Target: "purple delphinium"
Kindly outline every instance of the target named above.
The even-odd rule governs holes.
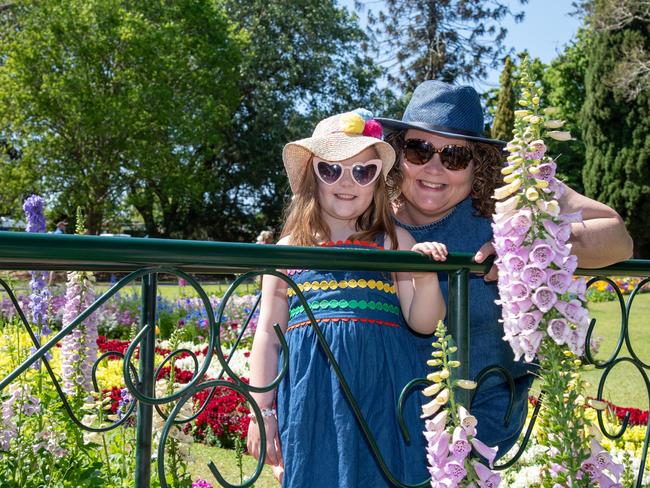
[[[32,271],[30,283],[30,303],[29,307],[32,315],[32,319],[36,329],[35,333],[38,339],[43,335],[48,335],[50,331],[47,324],[48,318],[48,311],[51,295],[46,283],[48,276],[48,272],[38,271]],[[37,195],[32,195],[24,201],[23,208],[27,221],[27,232],[32,232],[41,233],[45,232],[44,199]],[[40,368],[40,362],[34,363],[34,368]],[[34,347],[31,352],[35,351]]]
[[[98,347],[97,342],[98,335],[95,314],[91,314],[62,340],[61,360],[62,366],[63,390],[70,395],[81,395],[92,391],[92,367],[97,358]],[[81,313],[94,303],[95,299],[94,284],[94,277],[92,273],[82,272],[69,272],[66,288],[66,302],[63,315],[63,326],[67,326]]]
[[[32,195],[24,201],[23,207],[27,220],[27,226],[26,231],[29,232],[44,233],[46,224],[44,213],[44,209],[45,203],[43,198],[37,195]]]
[[[118,403],[118,407],[117,411],[118,419],[122,419],[125,415],[131,402],[134,400],[127,388],[122,388],[120,392],[120,399]]]

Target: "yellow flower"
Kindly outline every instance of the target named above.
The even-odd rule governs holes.
[[[507,175],[503,178],[503,181],[506,183],[511,183],[520,177],[521,176],[517,173],[512,173]]]
[[[477,383],[473,381],[469,380],[460,379],[456,381],[456,385],[461,388],[469,390],[475,389],[477,385]]]
[[[536,179],[535,182],[536,180],[535,186],[542,189],[545,188],[547,188],[549,185],[548,181]]]
[[[441,376],[439,371],[437,371],[427,375],[427,379],[430,381],[437,383],[441,382],[442,380]]]
[[[546,128],[555,129],[561,128],[564,124],[564,121],[560,120],[557,120],[553,119],[555,120],[550,120],[546,121],[544,125],[545,125]]]
[[[442,383],[435,383],[423,389],[423,394],[428,397],[435,395],[440,391],[442,387]]]
[[[341,125],[342,131],[349,135],[360,134],[363,132],[365,126],[365,122],[363,118],[359,115],[353,112],[349,112],[341,115]]]
[[[493,196],[494,199],[501,200],[511,195],[518,190],[521,185],[521,179],[516,179],[516,180],[502,187],[496,189]]]
[[[547,107],[543,110],[545,114],[546,115],[551,116],[556,114],[559,112],[559,108],[557,107]]]
[[[525,196],[526,194],[526,198],[530,201],[534,201],[538,199],[539,198],[539,194],[535,188],[533,187],[529,187],[526,191]]]
[[[546,134],[553,139],[560,141],[567,141],[572,140],[572,138],[570,132],[566,131],[560,131],[555,130],[547,132],[549,133]]]

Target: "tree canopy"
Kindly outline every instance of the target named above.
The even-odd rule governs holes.
[[[504,41],[507,31],[500,22],[510,14],[517,20],[523,19],[523,12],[513,12],[506,1],[498,0],[489,2],[458,0],[386,0],[376,14],[372,9],[368,14],[368,24],[374,35],[374,45],[379,59],[387,66],[389,83],[396,84],[404,92],[410,92],[424,80],[435,79],[450,82],[458,80],[467,81],[485,77],[489,67],[497,67],[505,53]],[[529,0],[519,0],[519,4],[525,4]],[[360,6],[366,2],[356,1]]]
[[[387,97],[374,85],[380,69],[360,48],[367,38],[353,15],[333,1],[250,0],[194,0],[135,2],[123,0],[19,0],[4,19],[0,36],[0,145],[5,148],[0,164],[2,186],[0,205],[6,211],[28,192],[46,192],[57,214],[72,216],[77,206],[83,207],[90,233],[121,226],[121,220],[141,220],[148,235],[247,241],[262,227],[277,224],[287,194],[281,158],[282,146],[289,140],[307,136],[320,116],[361,106],[379,107]]]
[[[151,188],[163,221],[173,221],[190,201],[201,197],[196,182],[206,178],[203,163],[205,149],[222,145],[222,131],[228,124],[239,99],[237,83],[247,36],[230,22],[222,8],[210,0],[153,1],[135,4],[118,0],[24,0],[16,4],[13,24],[5,27],[0,46],[3,63],[0,67],[0,119],[4,138],[20,151],[19,165],[33,169],[32,175],[48,192],[48,197],[72,216],[77,206],[83,207],[88,218],[88,228],[93,233],[102,229],[106,219],[114,217],[129,191],[137,195],[144,188]]]
[[[643,22],[632,22],[619,29],[597,33],[589,49],[585,85],[586,93],[585,102],[581,112],[581,120],[586,148],[586,163],[582,172],[586,194],[618,210],[624,218],[635,243],[635,256],[650,257],[650,168],[648,164],[650,158],[650,91],[646,90],[632,100],[628,100],[620,90],[610,85],[606,81],[630,47],[640,45],[650,51],[650,33]],[[595,6],[597,15],[599,8],[607,8],[607,2]]]

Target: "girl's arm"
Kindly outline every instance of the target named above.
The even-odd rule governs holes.
[[[257,387],[265,386],[271,383],[277,376],[280,344],[273,327],[276,323],[280,325],[282,332],[286,331],[289,316],[287,297],[287,284],[277,276],[265,275],[262,281],[262,289],[261,308],[250,357],[250,384]],[[257,421],[264,421],[267,436],[266,463],[279,466],[282,462],[276,416],[267,415]],[[260,451],[260,442],[259,427],[253,420],[249,426],[247,445],[249,453],[259,459]],[[275,404],[276,390],[263,393],[250,393],[261,409],[273,409]],[[277,244],[286,244],[285,238]]]
[[[408,324],[414,331],[424,334],[430,334],[434,332],[438,321],[444,319],[446,312],[446,308],[439,284],[436,272],[419,273],[397,272],[396,277],[397,289],[402,311]],[[412,250],[430,256],[433,260],[442,261],[446,260],[447,250],[443,244],[431,242],[420,243],[416,244],[411,235],[403,229],[397,228],[398,250]],[[391,245],[387,242],[386,248]]]

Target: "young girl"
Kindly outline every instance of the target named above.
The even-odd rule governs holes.
[[[427,479],[422,419],[415,394],[404,412],[411,440],[407,445],[398,426],[397,403],[402,389],[411,379],[417,365],[404,364],[404,358],[417,358],[411,341],[407,340],[408,327],[421,334],[432,334],[438,321],[444,318],[445,308],[436,273],[404,273],[291,270],[286,272],[303,292],[357,402],[388,467],[398,481],[413,483]],[[374,457],[335,374],[294,291],[279,277],[264,277],[260,315],[252,349],[250,383],[255,386],[268,386],[277,375],[280,346],[272,325],[279,324],[289,345],[288,372],[276,391],[252,394],[262,410],[267,442],[265,458],[285,487],[328,487],[391,486]],[[446,259],[447,249],[440,243],[416,243],[406,231],[393,225],[384,180],[395,160],[394,150],[380,139],[381,127],[364,109],[323,119],[317,126],[312,137],[287,144],[282,154],[293,195],[279,245],[320,246],[413,250],[439,260]],[[258,419],[253,418],[248,430],[248,452],[259,459],[261,445]]]

